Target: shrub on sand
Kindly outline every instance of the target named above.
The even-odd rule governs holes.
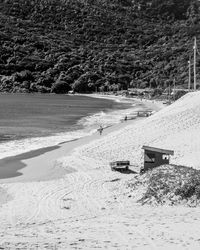
[[[133,183],[129,183],[128,186],[132,188],[132,192],[135,192],[140,186],[144,186],[142,195],[138,201],[142,204],[161,205],[165,204],[169,205],[173,205],[184,204],[190,206],[196,206],[200,204],[200,171],[195,169],[182,166],[168,165],[164,165],[150,170],[141,176]]]

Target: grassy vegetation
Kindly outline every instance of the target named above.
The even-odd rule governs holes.
[[[132,193],[133,192],[142,186],[144,187],[143,193],[142,197],[137,201],[143,204],[152,204],[161,205],[165,204],[170,205],[175,205],[182,204],[190,206],[196,206],[200,204],[200,171],[195,169],[182,166],[164,165],[149,171],[143,175],[138,178],[136,182],[130,183],[127,185],[132,189]]]

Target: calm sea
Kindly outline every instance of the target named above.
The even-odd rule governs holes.
[[[104,127],[119,123],[122,118],[127,114],[132,112],[135,107],[140,104],[135,104],[127,100],[117,102],[112,100],[76,95],[72,96],[68,95],[28,94],[0,94],[0,158],[11,156],[44,147],[52,146],[65,141],[69,141],[75,139],[94,133],[101,124]]]

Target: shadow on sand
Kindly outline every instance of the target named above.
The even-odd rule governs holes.
[[[122,170],[118,169],[120,170],[116,170],[114,171],[119,172],[123,174],[137,174],[139,173],[130,169],[126,170],[124,169]]]
[[[23,168],[27,166],[21,161],[23,160],[30,159],[45,153],[56,149],[60,147],[58,146],[51,146],[53,147],[48,147],[36,150],[31,151],[26,153],[21,154],[11,157],[4,158],[0,160],[0,179],[10,178],[17,177],[22,175],[23,174],[18,172],[18,171]]]

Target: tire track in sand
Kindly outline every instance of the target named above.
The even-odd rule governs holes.
[[[84,173],[86,176],[87,182],[82,183],[82,185],[79,185],[79,189],[77,190],[76,195],[78,194],[77,200],[81,203],[79,205],[83,208],[84,206],[86,210],[90,211],[89,215],[85,216],[84,221],[90,220],[92,218],[98,220],[99,217],[106,216],[108,215],[107,212],[102,212],[101,207],[109,207],[105,203],[105,197],[109,199],[112,195],[106,186],[105,180],[108,179],[108,173],[104,171],[98,170],[99,174],[93,174],[93,172]],[[144,241],[153,249],[158,249],[152,240],[152,239],[135,227],[133,229],[133,226],[129,227],[124,225],[123,221],[120,222],[119,218],[121,218],[125,208],[122,202],[120,202],[120,206],[117,210],[117,216],[112,217],[111,213],[109,216],[110,220],[112,218],[110,225],[112,225],[112,233],[115,234],[115,238],[121,240],[124,244],[132,241],[129,235],[129,232],[134,232]],[[117,220],[116,222],[116,218],[118,218]]]

